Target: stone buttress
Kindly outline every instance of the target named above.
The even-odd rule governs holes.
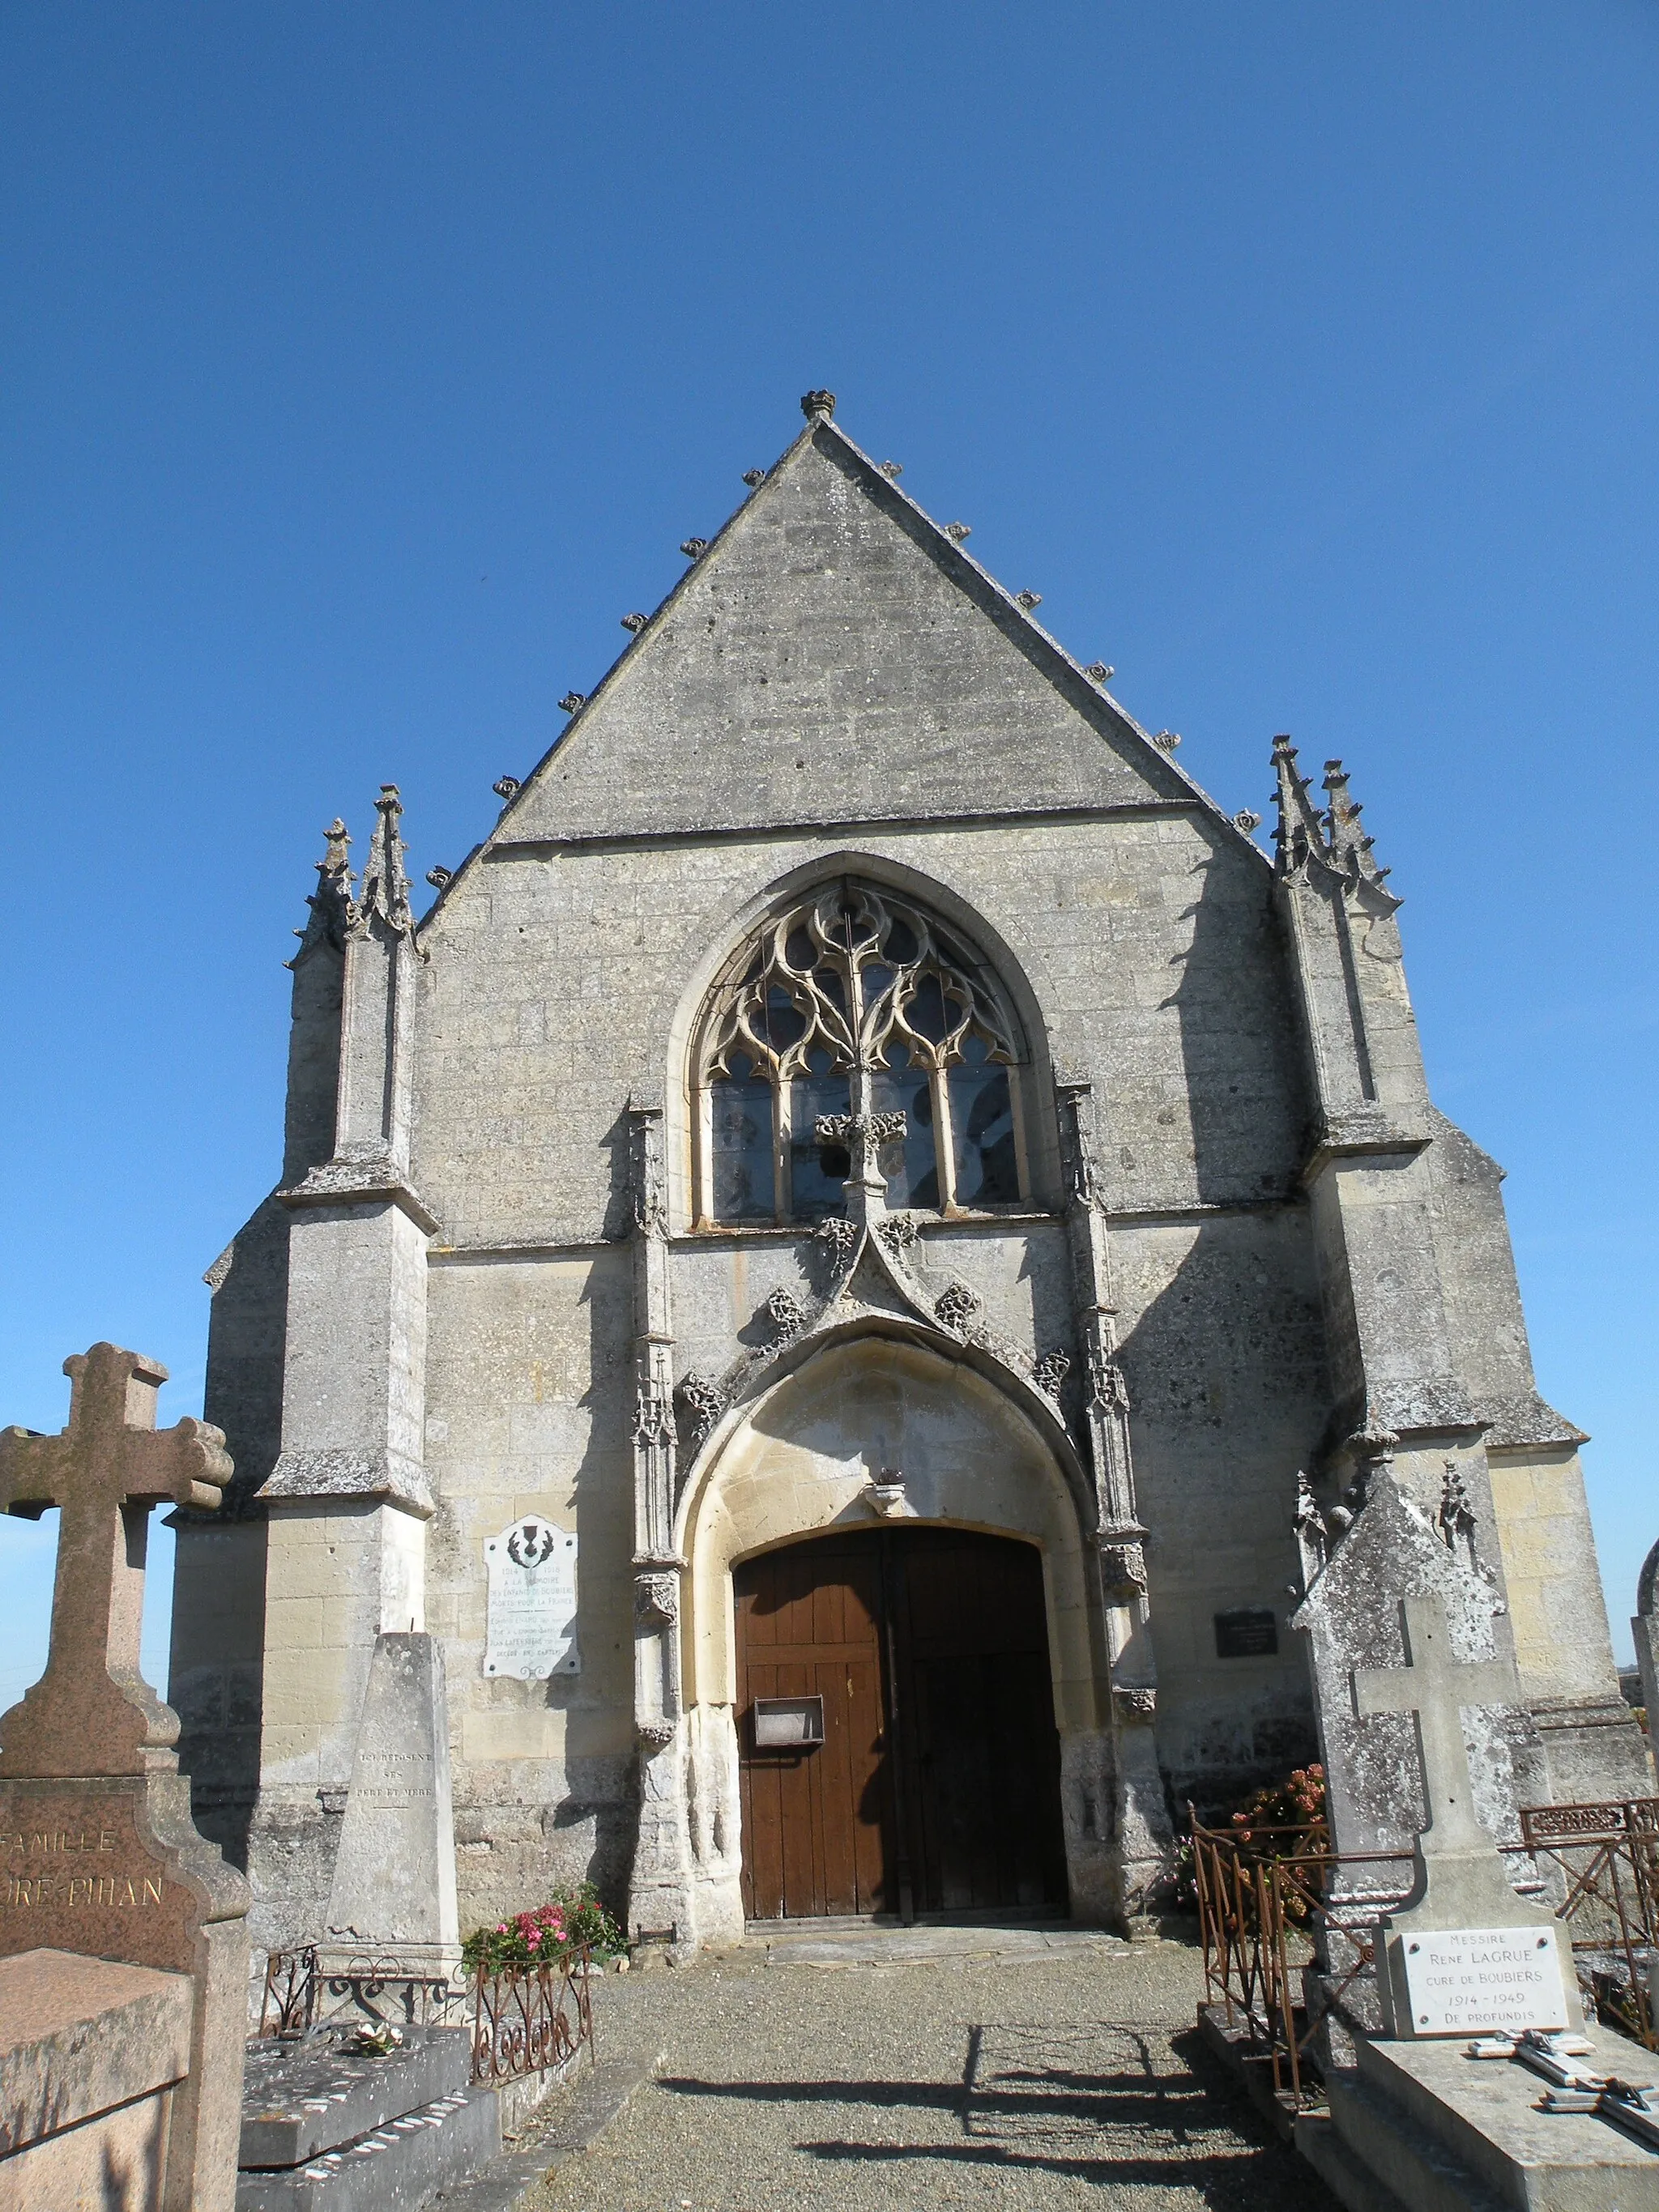
[[[260,1790],[248,1846],[258,1941],[271,1948],[319,1932],[375,1636],[425,1629],[425,1529],[434,1505],[423,1465],[428,1241],[436,1225],[409,1181],[416,948],[393,787],[385,787],[359,896],[351,899],[342,857],[331,875],[338,915],[327,946],[338,967],[339,1011],[332,1068],[326,1024],[300,1002],[302,988],[331,1001],[332,976],[313,978],[296,963],[295,1052],[306,1055],[290,1102],[290,1143],[307,1120],[317,1121],[276,1198],[287,1216],[288,1241],[279,1455],[257,1495],[266,1528]],[[319,1115],[331,1087],[334,1108],[327,1157],[304,1163],[322,1133]]]
[[[1531,1723],[1511,1747],[1522,1802],[1637,1796],[1646,1788],[1639,1735],[1618,1696],[1577,1450],[1584,1436],[1544,1402],[1535,1387],[1495,1165],[1431,1103],[1395,917],[1401,903],[1376,863],[1340,762],[1326,763],[1327,810],[1316,809],[1288,738],[1274,745],[1279,793],[1277,898],[1288,943],[1317,1119],[1302,1179],[1310,1198],[1334,1403],[1308,1505],[1338,1530],[1365,1506],[1372,1469],[1386,1462],[1402,1492],[1460,1544],[1495,1590],[1499,1651],[1513,1649]]]

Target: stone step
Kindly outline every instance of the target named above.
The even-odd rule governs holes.
[[[1310,2164],[1346,2212],[1410,2212],[1405,2202],[1365,2166],[1343,2140],[1328,2112],[1312,2112],[1299,2114],[1294,2124],[1295,2149]]]
[[[1331,2121],[1340,2145],[1372,2175],[1384,2178],[1386,2186],[1414,2212],[1505,2212],[1506,2199],[1491,2190],[1425,2127],[1363,2080],[1334,2081],[1329,2087]],[[1303,2148],[1303,2131],[1297,2127],[1297,2146]]]
[[[373,2130],[470,2086],[472,2039],[466,2028],[415,2026],[403,2027],[404,2044],[386,2056],[354,2054],[342,2047],[349,2031],[323,2029],[300,2043],[259,2039],[247,2045],[239,2164],[244,2170],[297,2167],[331,2150],[356,2142]]]
[[[501,2148],[500,2112],[494,2089],[468,2087],[376,2128],[352,2144],[331,2149],[307,2163],[286,2169],[243,2172],[238,2179],[235,2212],[414,2212],[435,2193],[498,2155]]]

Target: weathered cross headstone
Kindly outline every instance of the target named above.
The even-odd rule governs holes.
[[[1506,1649],[1497,1595],[1452,1516],[1437,1522],[1407,1492],[1394,1465],[1392,1439],[1381,1437],[1354,1491],[1358,1510],[1326,1522],[1305,1486],[1298,1522],[1308,1593],[1291,1625],[1309,1636],[1332,1843],[1340,1863],[1331,1883],[1308,1992],[1322,2063],[1352,2065],[1354,2033],[1381,2033],[1389,2018],[1384,1978],[1364,1963],[1380,1912],[1401,1894],[1408,1859],[1415,1865],[1419,1832],[1431,1820],[1414,1723],[1408,1709],[1360,1711],[1354,1698],[1354,1674],[1401,1669],[1411,1649],[1402,1601],[1437,1599],[1456,1657],[1479,1662]],[[1455,1717],[1468,1765],[1468,1809],[1491,1844],[1519,1842],[1518,1803],[1544,1797],[1536,1729],[1508,1677],[1492,1704],[1471,1705]]]
[[[1476,1816],[1463,1721],[1465,1710],[1512,1705],[1521,1698],[1513,1660],[1458,1661],[1452,1650],[1445,1607],[1436,1595],[1416,1595],[1400,1601],[1406,1660],[1402,1666],[1355,1668],[1352,1680],[1356,1715],[1409,1714],[1414,1718],[1427,1820],[1414,1844],[1415,1883],[1406,1904],[1385,1920],[1387,1997],[1395,2034],[1416,2036],[1581,2024],[1562,1974],[1553,1915],[1517,1895],[1494,1840]]]
[[[64,1364],[72,1382],[70,1425],[56,1437],[12,1428],[0,1433],[0,1509],[33,1519],[55,1504],[60,1516],[48,1664],[42,1677],[0,1721],[0,1837],[7,1854],[0,1904],[0,1957],[44,1948],[190,1975],[194,1990],[188,2077],[173,2100],[161,2203],[173,2212],[229,2212],[234,2197],[246,2006],[248,1892],[242,1878],[196,1831],[174,1750],[179,1719],[141,1679],[139,1660],[148,1514],[163,1501],[200,1510],[216,1508],[233,1470],[220,1431],[193,1419],[156,1431],[156,1395],[167,1370],[138,1355],[103,1342]]]

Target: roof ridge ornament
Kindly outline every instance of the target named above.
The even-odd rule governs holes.
[[[831,392],[819,389],[810,391],[802,397],[800,403],[802,411],[809,422],[833,418],[836,404],[836,395]]]

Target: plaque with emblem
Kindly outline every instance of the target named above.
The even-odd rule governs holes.
[[[540,1516],[529,1514],[484,1542],[488,1613],[484,1674],[531,1680],[577,1674],[581,1669],[576,1639],[576,1536]]]

